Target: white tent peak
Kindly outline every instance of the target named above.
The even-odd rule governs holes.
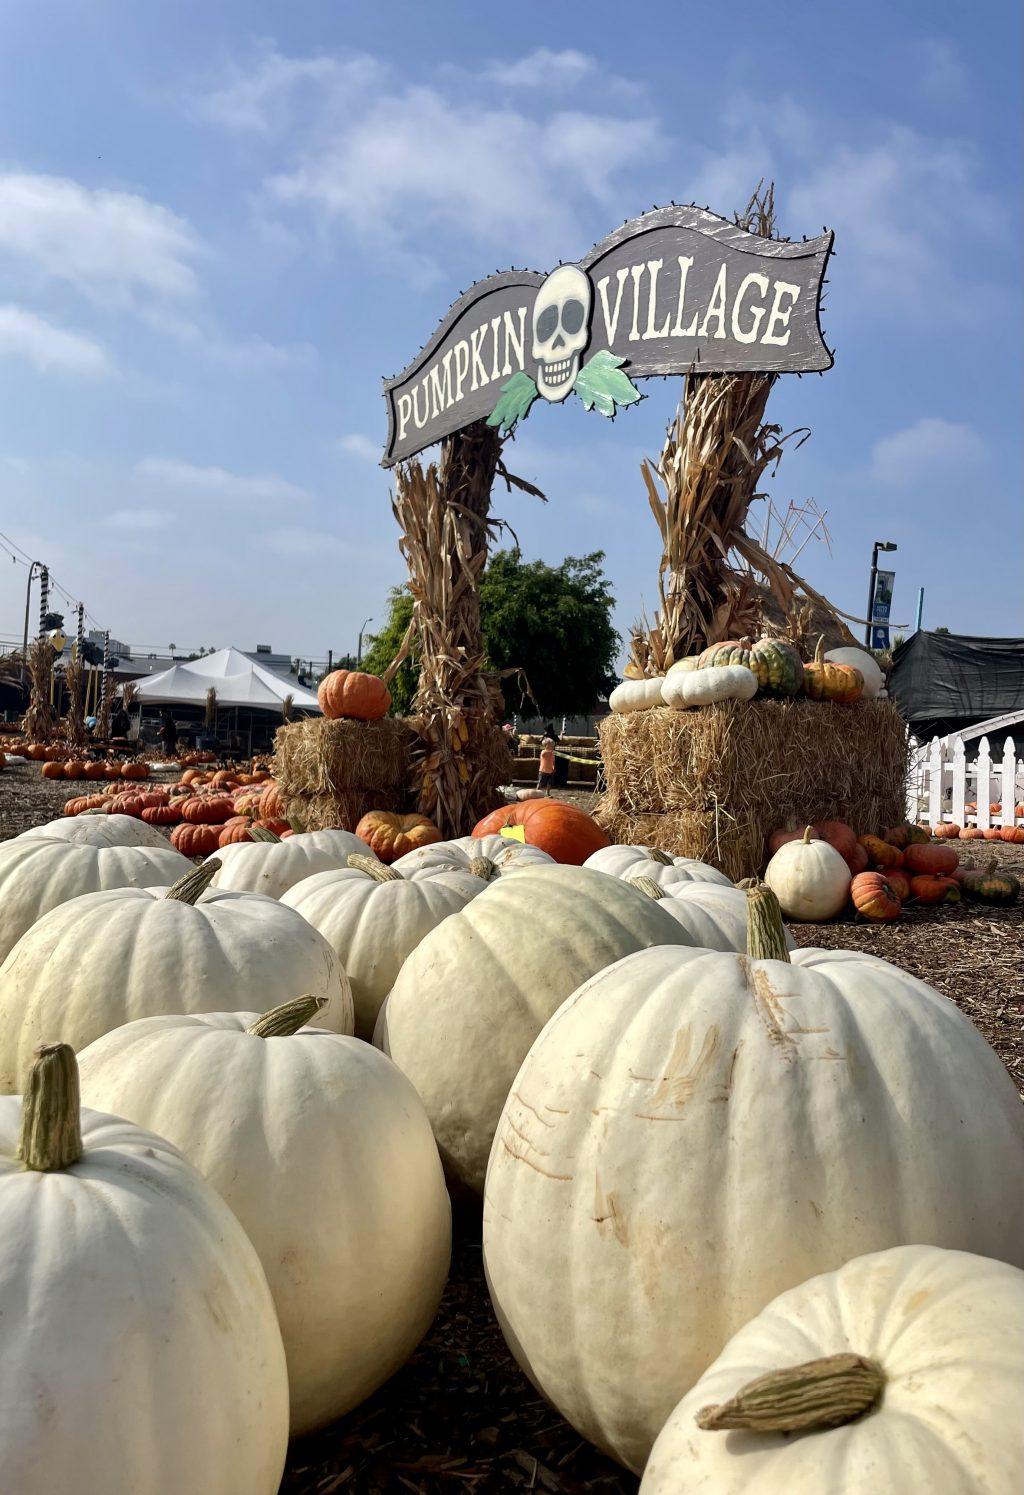
[[[172,704],[204,705],[209,687],[215,687],[219,707],[246,707],[279,710],[284,699],[290,695],[297,710],[320,712],[316,695],[292,683],[252,660],[232,646],[191,661],[174,663],[169,669],[138,682],[136,696],[142,704]]]

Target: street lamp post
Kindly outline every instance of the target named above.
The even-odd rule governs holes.
[[[23,645],[21,665],[21,680],[24,684],[26,674],[27,662],[29,618],[31,601],[31,586],[37,571],[41,569],[41,563],[33,560],[30,565],[27,583]]]
[[[372,617],[368,617],[363,623],[359,631],[357,647],[357,668],[361,665],[363,636],[368,624],[373,621]]]
[[[865,635],[864,641],[867,648],[871,647],[873,621],[872,616],[878,567],[878,556],[880,552],[891,552],[897,549],[897,543],[875,541],[873,545],[870,576],[868,601],[866,614]]]

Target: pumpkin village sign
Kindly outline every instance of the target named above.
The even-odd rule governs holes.
[[[390,467],[478,420],[509,433],[538,399],[558,404],[574,392],[586,407],[608,416],[642,398],[634,380],[689,372],[812,372],[828,370],[833,360],[821,334],[819,315],[821,289],[833,234],[798,243],[762,238],[695,206],[656,209],[621,226],[575,264],[562,264],[548,274],[514,270],[489,276],[461,295],[417,358],[384,386],[389,431],[382,465]]]

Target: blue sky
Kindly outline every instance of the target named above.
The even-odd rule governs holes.
[[[826,512],[833,545],[810,544],[797,566],[841,607],[861,612],[872,539],[897,540],[895,619],[912,619],[919,585],[926,586],[924,624],[983,634],[1020,633],[1021,617],[1019,19],[1011,3],[707,4],[484,4],[467,0],[374,4],[205,0],[5,0],[0,26],[0,528],[43,561],[101,624],[132,643],[253,646],[258,640],[302,655],[352,648],[362,619],[382,616],[386,588],[404,578],[379,450],[386,431],[380,379],[407,364],[460,290],[497,268],[577,258],[622,219],[674,197],[731,214],[761,177],[775,177],[781,232],[837,234],[823,325],[838,362],[826,376],[779,381],[768,418],[813,433],[770,484],[778,504],[814,498]],[[502,491],[495,498],[531,558],[606,549],[622,630],[655,595],[658,548],[637,465],[658,450],[679,384],[648,381],[645,400],[610,423],[575,406],[536,408],[508,452],[509,465],[544,488],[549,504]],[[0,555],[0,636],[20,634],[26,572]]]

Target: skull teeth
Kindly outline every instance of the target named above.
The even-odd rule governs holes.
[[[544,364],[544,375],[546,380],[551,383],[559,383],[567,378],[572,369],[575,359],[571,357],[557,362],[548,362]]]

